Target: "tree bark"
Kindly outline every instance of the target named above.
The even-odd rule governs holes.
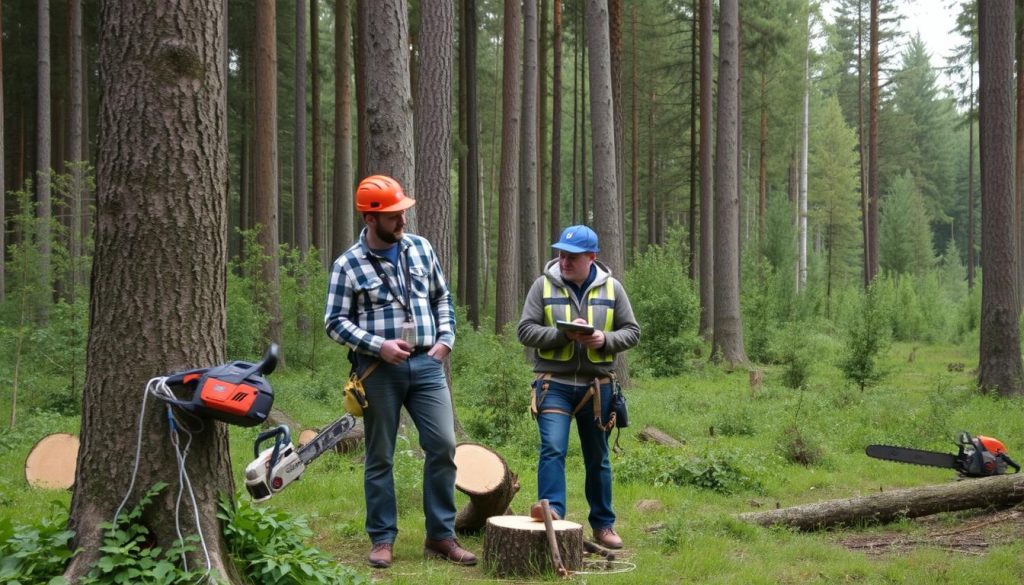
[[[466,94],[465,112],[466,116],[466,215],[465,219],[467,248],[464,264],[460,264],[460,272],[466,272],[466,290],[467,318],[476,328],[480,324],[480,274],[481,270],[480,233],[481,202],[480,187],[480,136],[478,115],[476,62],[477,54],[477,33],[476,4],[475,0],[463,0],[463,26],[465,30],[465,44],[462,63],[462,76],[465,80]]]
[[[468,496],[470,500],[457,514],[454,525],[457,533],[462,534],[476,533],[484,529],[488,517],[506,514],[510,503],[520,488],[517,475],[511,472],[506,462],[501,456],[484,446],[472,443],[462,443],[456,447],[455,462],[457,469],[455,487]]]
[[[593,191],[594,197],[594,227],[601,245],[601,257],[615,275],[623,276],[625,265],[624,258],[621,211],[619,205],[616,169],[616,149],[609,27],[609,14],[607,0],[586,0],[586,30],[589,71]]]
[[[307,135],[306,108],[306,0],[295,0],[294,100],[293,169],[293,221],[295,237],[295,244],[302,258],[306,257],[310,248],[309,227],[309,205],[307,181],[306,139]]]
[[[497,577],[523,577],[541,575],[554,572],[544,522],[534,521],[530,516],[493,516],[487,520],[483,551],[484,563]],[[553,522],[559,554],[566,570],[575,571],[582,567],[583,547],[583,527],[579,524],[563,520],[557,520]]]
[[[352,103],[351,96],[351,14],[348,0],[336,0],[335,45],[335,150],[334,157],[333,200],[330,258],[336,258],[342,254],[354,240],[354,213],[352,195],[353,176],[352,161],[351,110]]]
[[[699,32],[700,42],[700,115],[699,133],[700,205],[698,217],[700,224],[700,266],[699,270],[701,311],[699,329],[704,340],[711,340],[713,336],[714,314],[714,254],[713,239],[714,233],[712,148],[712,105],[713,63],[712,0],[700,0]]]
[[[39,220],[37,239],[39,258],[38,278],[40,284],[41,300],[38,304],[37,322],[41,325],[47,325],[49,318],[49,311],[52,300],[51,247],[51,226],[52,214],[51,191],[51,120],[50,71],[51,67],[50,44],[50,17],[49,0],[37,0],[37,44],[36,147],[36,213]]]
[[[523,29],[524,33],[522,70],[523,74],[522,104],[520,128],[520,160],[519,229],[517,238],[519,242],[519,288],[517,300],[525,298],[535,276],[540,272],[541,264],[538,245],[538,159],[537,133],[538,125],[538,25],[537,0],[523,0]]]
[[[261,279],[265,286],[259,302],[269,317],[266,334],[270,340],[280,345],[282,337],[279,298],[278,255],[279,234],[278,215],[278,181],[277,100],[276,80],[277,70],[275,4],[273,0],[257,0],[255,11],[255,75],[254,164],[255,170],[253,184],[254,222],[259,228],[257,240],[265,259],[261,267]]]
[[[71,0],[68,6],[70,21],[69,108],[69,134],[67,159],[71,181],[69,197],[70,220],[68,224],[68,260],[70,265],[65,278],[67,284],[68,300],[73,303],[85,283],[84,269],[80,262],[83,251],[83,240],[81,219],[85,195],[84,182],[85,161],[83,155],[83,62],[82,11],[81,0]],[[0,179],[0,194],[4,193],[2,181]],[[0,288],[4,287],[1,277],[0,279]],[[0,125],[0,136],[2,136],[2,125]],[[4,159],[0,150],[0,160]],[[3,217],[1,208],[0,217]]]
[[[738,0],[722,0],[720,7],[720,36],[717,122],[718,126],[715,155],[714,250],[714,323],[712,359],[723,361],[733,366],[747,362],[744,346],[739,294],[739,240],[738,235],[739,202],[738,198],[737,129],[739,110],[738,74],[739,42]]]
[[[499,234],[519,234],[518,218],[519,172],[520,85],[518,63],[520,48],[519,32],[520,14],[519,2],[505,2],[504,18],[502,104],[502,133],[499,199]],[[517,310],[518,290],[518,247],[515,237],[498,237],[498,259],[495,326],[498,334],[502,333],[505,325],[513,321]]]
[[[100,48],[101,100],[96,239],[80,449],[69,521],[79,550],[64,576],[75,582],[98,559],[102,536],[101,523],[111,520],[132,479],[131,459],[138,431],[125,433],[125,422],[138,420],[146,379],[153,374],[218,363],[224,359],[226,328],[226,258],[227,114],[222,97],[226,79],[222,37],[224,15],[222,2],[185,3],[176,10],[160,10],[148,3],[104,2],[101,7],[102,37]],[[213,573],[232,583],[238,582],[217,520],[218,494],[234,494],[226,425],[210,421],[193,436],[187,467],[198,505],[199,527],[188,513],[181,515],[183,534],[203,530]],[[140,424],[143,456],[128,501],[129,507],[157,481],[178,484],[175,448],[168,438],[165,412],[151,404]],[[151,529],[154,545],[166,548],[176,540],[174,516],[175,488],[163,491],[140,521]],[[201,554],[192,554],[192,566],[206,566]]]
[[[983,391],[995,391],[1004,396],[1024,394],[1019,327],[1019,304],[1016,293],[1014,217],[1013,146],[1014,89],[1013,84],[1014,0],[989,0],[979,4],[980,82],[980,134],[982,189],[982,297],[979,362],[979,388]]]
[[[878,155],[879,110],[879,0],[870,0],[870,29],[869,52],[870,56],[869,75],[869,124],[868,147],[868,202],[867,206],[868,228],[867,251],[868,261],[865,270],[867,284],[871,284],[879,272],[879,207],[880,201]]]
[[[415,175],[414,136],[410,72],[408,5],[406,0],[375,0],[362,10],[365,14],[365,27],[358,40],[364,53],[365,101],[359,103],[359,115],[365,119],[367,134],[359,134],[360,152],[365,150],[367,158],[365,171],[367,175],[382,174],[392,177],[402,185],[407,196],[415,199]],[[407,211],[408,231],[418,233],[414,207]]]
[[[561,230],[561,169],[562,92],[562,0],[554,0],[553,5],[552,75],[551,158],[551,192],[549,237],[552,242],[557,241]]]
[[[5,302],[6,279],[5,275],[6,257],[6,248],[8,241],[6,234],[6,229],[0,229],[0,303]],[[5,102],[3,96],[3,59],[2,38],[0,38],[0,112],[4,111]],[[0,194],[6,194],[6,164],[0,164]],[[0,222],[6,222],[5,196],[0,195]],[[5,155],[6,151],[4,144],[5,140],[0,139],[0,161],[6,161]],[[0,115],[0,137],[4,136],[4,116]],[[2,12],[0,12],[0,30],[2,30]]]
[[[939,513],[978,508],[1010,506],[1024,501],[1024,474],[1012,474],[984,478],[968,479],[947,484],[894,490],[866,496],[815,503],[768,511],[743,513],[736,516],[741,520],[763,526],[782,525],[808,531],[844,525],[857,525],[867,522],[889,522],[904,518],[914,518]]]
[[[311,111],[312,153],[312,185],[311,196],[312,200],[311,245],[318,251],[322,265],[327,266],[329,262],[327,255],[327,243],[325,235],[325,199],[323,189],[323,168],[321,102],[321,87],[319,45],[319,0],[310,0],[310,26],[309,30],[310,42]]]

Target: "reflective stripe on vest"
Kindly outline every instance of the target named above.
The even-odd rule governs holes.
[[[613,281],[609,278],[604,285],[590,290],[587,295],[587,321],[597,329],[607,332],[613,330],[615,297]],[[543,301],[546,326],[554,326],[556,320],[572,321],[569,291],[561,287],[555,287],[550,278],[544,277]],[[543,359],[555,361],[568,361],[573,357],[576,343],[570,343],[560,348],[554,349],[538,349],[538,355]],[[594,363],[610,363],[615,359],[613,354],[607,354],[592,348],[587,348],[588,359]],[[599,309],[595,316],[595,307],[605,308],[602,320]]]

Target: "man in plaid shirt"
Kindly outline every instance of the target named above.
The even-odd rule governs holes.
[[[401,409],[404,405],[415,423],[425,455],[423,504],[426,528],[424,554],[464,565],[476,564],[476,556],[461,547],[454,534],[455,437],[453,408],[442,364],[454,345],[455,317],[449,290],[433,248],[425,238],[405,233],[405,211],[416,203],[404,195],[401,186],[391,177],[376,175],[365,178],[356,190],[356,208],[366,223],[358,241],[333,263],[326,304],[325,327],[329,337],[355,351],[357,371],[362,372],[376,361],[380,365],[363,381],[369,406],[364,409],[365,442],[364,487],[366,506],[366,528],[373,545],[367,561],[379,569],[391,566],[397,531],[397,513],[392,466]]]

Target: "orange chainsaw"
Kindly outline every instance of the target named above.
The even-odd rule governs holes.
[[[928,466],[953,469],[965,477],[982,477],[1005,474],[1008,467],[1012,467],[1015,473],[1020,471],[1020,466],[1009,457],[1005,445],[997,439],[980,435],[973,437],[964,430],[956,435],[957,454],[953,454],[884,445],[870,445],[866,447],[866,454],[871,457],[884,460]]]

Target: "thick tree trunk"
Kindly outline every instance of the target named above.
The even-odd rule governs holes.
[[[982,303],[980,329],[979,386],[982,391],[997,391],[1004,396],[1024,394],[1019,327],[1019,306],[1015,286],[1015,262],[1013,156],[1013,119],[1014,113],[1013,70],[1014,0],[989,0],[979,4],[980,81],[980,137],[983,196],[982,201]]]
[[[552,52],[553,56],[552,71],[551,164],[551,194],[549,238],[551,242],[557,241],[561,230],[561,195],[562,167],[561,163],[562,115],[562,0],[553,0],[553,31]]]
[[[358,39],[366,59],[363,74],[365,78],[365,101],[359,103],[359,114],[365,121],[367,133],[359,136],[360,151],[366,151],[366,175],[381,174],[392,177],[403,186],[406,196],[416,199],[413,115],[410,76],[408,5],[406,0],[376,0],[360,4],[373,4],[361,10],[365,13],[365,27]],[[418,233],[414,207],[407,211],[408,231]]]
[[[159,373],[218,363],[224,359],[226,327],[226,252],[227,118],[222,94],[226,78],[223,44],[223,2],[187,4],[176,10],[158,10],[147,5],[106,2],[101,6],[102,40],[100,48],[101,104],[96,241],[80,450],[69,522],[80,550],[65,573],[73,582],[90,568],[100,554],[101,523],[112,519],[133,478],[132,459],[139,430],[145,456],[140,459],[128,507],[157,481],[170,483],[140,520],[152,531],[153,544],[167,549],[176,540],[174,516],[178,468],[163,409],[151,403],[137,428],[147,377]],[[237,583],[216,515],[219,494],[234,494],[226,426],[210,421],[193,435],[187,466],[198,507],[198,528],[187,505],[181,518],[183,534],[204,534],[213,573]],[[207,561],[197,552],[189,566],[204,567]]]
[[[421,20],[419,40],[419,71],[417,76],[415,129],[416,149],[416,192],[418,196],[417,214],[420,228],[418,233],[428,239],[432,244],[445,274],[451,274],[450,224],[451,194],[451,125],[452,111],[451,94],[454,36],[454,9],[452,0],[423,0],[421,4]]]
[[[475,533],[481,531],[489,517],[508,513],[508,506],[520,488],[517,475],[511,472],[505,460],[495,452],[481,445],[473,443],[462,443],[456,447],[455,462],[457,469],[455,487],[468,496],[470,500],[457,514],[454,525],[457,533],[462,534]]]
[[[353,182],[351,131],[351,18],[348,0],[336,0],[335,47],[335,138],[332,222],[330,259],[336,258],[342,254],[354,240],[354,215],[352,195]]]
[[[6,233],[6,229],[0,229],[0,304],[5,301],[6,280],[5,276],[6,256],[5,251],[8,244]],[[3,60],[2,39],[0,39],[0,112],[4,111],[3,84]],[[5,164],[0,164],[0,194],[6,194],[6,183]],[[0,195],[0,222],[6,222],[5,197]],[[0,161],[6,161],[5,155],[6,151],[4,144],[5,140],[0,140]],[[4,116],[0,116],[0,137],[4,136]],[[0,30],[2,30],[2,15],[0,15]]]
[[[760,512],[749,512],[736,516],[741,520],[763,526],[782,525],[808,531],[843,525],[857,525],[867,522],[888,522],[904,518],[911,518],[966,509],[1009,506],[1024,501],[1024,475],[1012,474],[985,478],[969,479],[940,485],[894,490],[862,497],[834,500]]]
[[[267,257],[262,264],[260,277],[266,287],[259,302],[269,317],[266,333],[270,340],[280,344],[282,337],[279,299],[278,254],[279,235],[278,212],[278,181],[277,102],[276,80],[277,72],[275,2],[271,0],[257,0],[255,11],[255,63],[254,176],[253,186],[254,220],[260,229],[257,239],[263,255]]]
[[[541,271],[538,243],[538,163],[537,129],[538,125],[538,25],[537,0],[523,0],[523,27],[524,33],[522,69],[523,73],[522,104],[520,130],[520,165],[519,229],[517,239],[519,243],[519,288],[517,300],[525,298],[535,276]]]
[[[521,14],[518,2],[505,2],[504,10],[502,109],[502,133],[499,199],[499,234],[518,234],[519,199],[519,150],[520,104],[519,56],[520,50],[519,27]],[[495,325],[497,333],[501,333],[506,325],[515,319],[518,297],[518,245],[515,237],[498,237],[498,263],[501,268],[497,271],[496,308]]]
[[[739,38],[738,0],[722,0],[720,11],[720,37],[717,122],[718,126],[715,157],[714,248],[714,323],[712,359],[723,361],[733,366],[747,362],[744,346],[739,295],[739,246],[738,221],[739,215],[737,154],[738,150],[737,131],[739,111]]]
[[[589,77],[592,138],[592,167],[594,202],[594,228],[598,235],[601,246],[601,257],[615,275],[622,277],[625,271],[621,214],[618,191],[616,169],[616,147],[609,28],[607,0],[586,0],[586,25],[587,49],[589,56]]]

